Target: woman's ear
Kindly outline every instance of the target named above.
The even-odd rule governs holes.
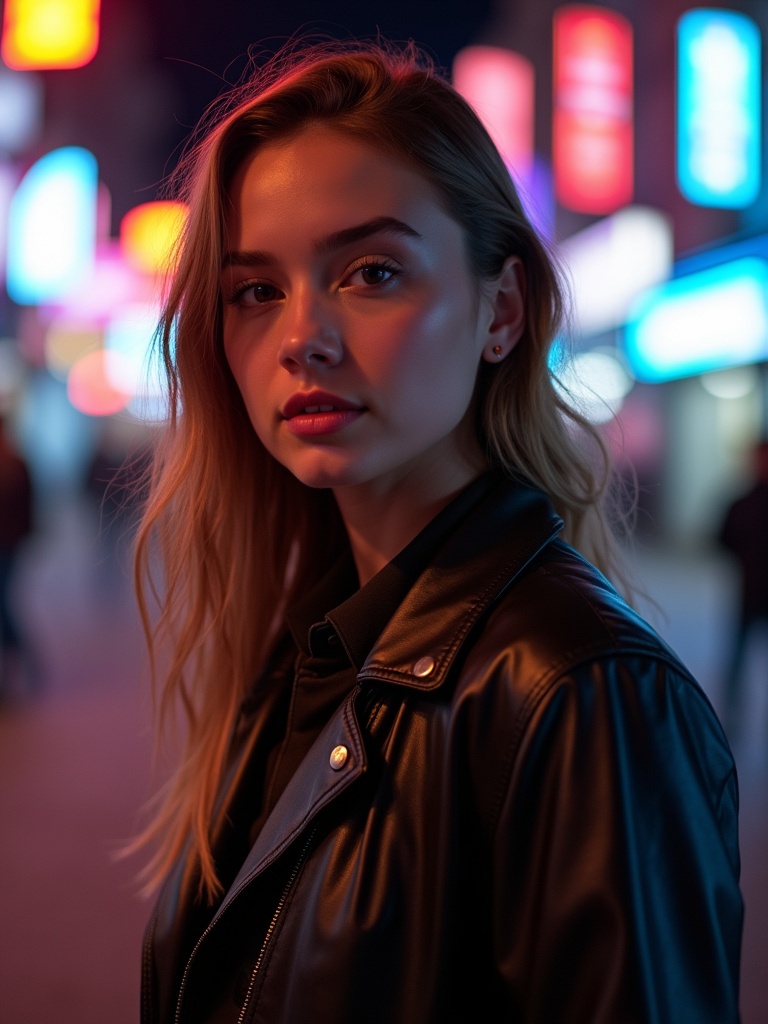
[[[516,256],[510,256],[505,260],[499,277],[488,285],[487,295],[492,311],[492,315],[483,350],[483,359],[491,363],[497,363],[503,360],[513,349],[522,335],[525,325],[525,272],[521,259]]]

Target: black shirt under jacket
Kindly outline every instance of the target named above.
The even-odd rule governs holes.
[[[288,613],[287,619],[298,653],[287,725],[283,742],[270,761],[266,794],[261,813],[250,829],[252,843],[288,781],[332,714],[355,684],[357,675],[381,633],[421,572],[444,541],[494,485],[493,474],[485,474],[465,488],[397,555],[360,588],[352,553],[348,551],[311,592]]]

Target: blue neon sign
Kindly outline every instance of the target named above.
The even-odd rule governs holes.
[[[768,359],[768,260],[755,256],[748,256],[672,280],[644,294],[633,307],[623,336],[623,348],[631,370],[639,381],[655,383]]]
[[[743,208],[756,200],[761,184],[761,41],[757,24],[745,15],[733,11],[713,9],[694,9],[685,13],[678,21],[677,53],[678,57],[677,118],[677,177],[680,190],[689,201],[698,205],[727,208]]]

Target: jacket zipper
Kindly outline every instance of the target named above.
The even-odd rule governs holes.
[[[242,1024],[251,994],[261,965],[271,937],[275,929],[285,903],[301,867],[305,860],[316,831],[315,827],[308,837],[293,868],[281,895],[269,925],[253,970],[243,1005],[238,1020],[237,1024]],[[196,943],[190,955],[184,970],[180,985],[174,1020],[176,1024],[181,1024],[181,1011],[184,994],[190,971],[191,965],[196,954],[205,939],[215,926],[217,920],[213,920],[206,928]]]
[[[238,1017],[237,1024],[243,1024],[245,1016],[260,968],[270,941],[282,912],[283,908],[301,867],[305,860],[316,831],[315,827],[308,837],[293,868],[276,907],[266,933],[253,970],[241,1011]]]

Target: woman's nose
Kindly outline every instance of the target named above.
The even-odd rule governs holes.
[[[308,366],[335,365],[340,361],[343,355],[343,348],[339,329],[330,311],[325,309],[321,301],[305,296],[288,309],[284,332],[280,348],[280,363],[288,369]]]

